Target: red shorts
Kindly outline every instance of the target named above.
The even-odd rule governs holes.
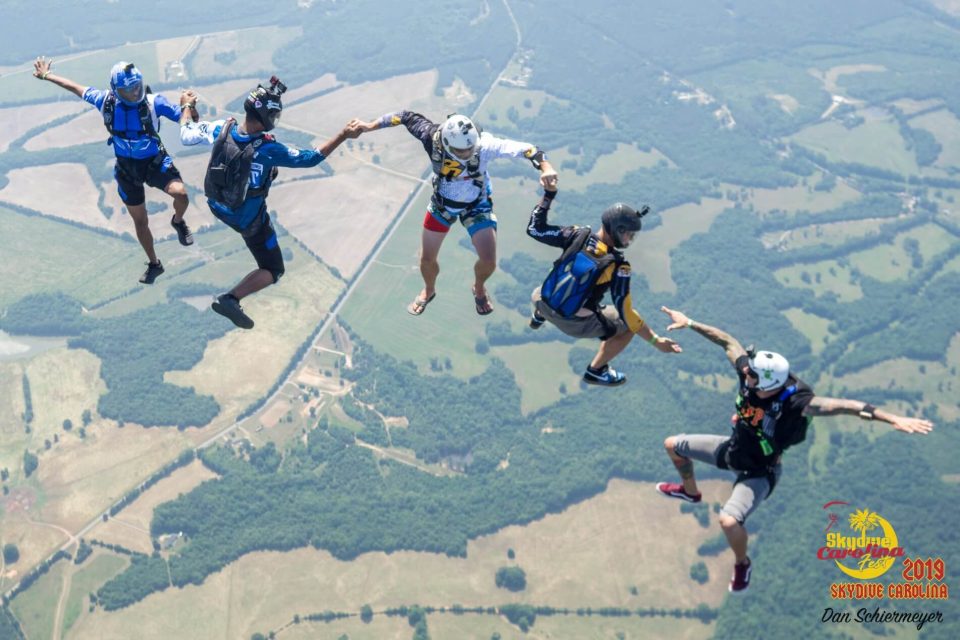
[[[450,226],[446,225],[441,222],[427,210],[424,217],[423,226],[424,229],[441,233],[446,233],[450,230]]]

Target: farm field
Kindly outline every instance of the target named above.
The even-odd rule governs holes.
[[[286,553],[263,552],[246,555],[200,585],[167,590],[121,611],[107,613],[99,609],[76,623],[74,638],[124,638],[141,619],[157,620],[149,628],[137,627],[145,639],[173,637],[192,632],[201,637],[243,637],[284,626],[295,616],[330,610],[356,613],[364,603],[377,611],[387,607],[416,604],[438,606],[495,606],[510,602],[534,603],[560,607],[645,606],[672,607],[679,593],[692,607],[701,602],[716,607],[725,598],[729,559],[724,556],[700,558],[692,549],[720,531],[714,522],[702,529],[691,516],[679,514],[677,503],[659,497],[648,484],[615,480],[601,495],[525,526],[512,526],[469,543],[466,558],[407,552],[365,554],[351,562],[340,562],[321,550],[301,549]],[[364,629],[393,633],[393,629],[410,627],[401,619],[402,627],[378,615],[371,627],[364,627],[355,620],[305,626],[297,633],[315,632],[334,638],[345,632],[367,633]],[[498,567],[508,565],[507,549],[515,550],[515,562],[527,572],[528,590],[516,594],[496,588],[493,577]],[[686,576],[690,564],[701,558],[707,562],[711,581],[701,586],[687,578],[666,584],[659,578],[665,572]],[[703,483],[707,499],[721,499],[729,486],[716,480]],[[670,621],[693,630],[703,626],[698,620]],[[170,609],[180,612],[174,617],[161,615]],[[622,628],[645,628],[631,624]],[[651,628],[663,628],[651,621]]]

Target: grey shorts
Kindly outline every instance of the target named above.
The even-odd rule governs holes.
[[[765,476],[745,478],[739,475],[731,495],[720,511],[733,517],[742,525],[754,510],[769,496],[772,489],[769,478]],[[722,468],[729,466],[724,462],[720,463],[719,456],[721,452],[721,447],[729,441],[729,436],[698,434],[680,434],[675,437],[674,452],[680,456]],[[782,469],[778,463],[774,469],[775,482],[779,480]],[[729,470],[740,473],[735,468]]]
[[[559,314],[549,307],[541,300],[540,286],[531,294],[531,300],[536,311],[565,334],[575,338],[598,338],[602,341],[629,331],[629,328],[620,316],[617,310],[611,306],[602,306],[599,314],[592,312],[586,315],[567,318]]]

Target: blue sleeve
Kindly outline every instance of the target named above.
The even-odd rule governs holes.
[[[263,144],[257,152],[257,156],[264,155],[274,166],[294,168],[307,168],[316,166],[324,160],[325,156],[317,150],[296,148],[274,141]]]
[[[179,105],[172,104],[161,94],[156,94],[154,98],[154,108],[155,112],[158,117],[165,117],[175,122],[179,122],[181,115],[181,109]]]
[[[96,89],[92,87],[87,87],[82,96],[83,100],[100,110],[102,109],[105,99],[108,95],[108,91]]]

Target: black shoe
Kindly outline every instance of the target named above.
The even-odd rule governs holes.
[[[148,262],[146,270],[139,280],[140,283],[145,284],[153,284],[156,278],[164,272],[164,268],[159,260],[155,264]]]
[[[211,308],[217,313],[231,320],[237,327],[245,329],[252,329],[254,326],[254,321],[244,313],[237,298],[230,294],[222,294],[212,303]]]
[[[545,319],[538,311],[534,310],[530,319],[529,323],[530,329],[536,330],[542,327],[545,322]]]
[[[175,217],[171,219],[171,224],[176,231],[180,244],[184,246],[189,246],[194,243],[192,233],[185,221],[181,220],[179,223],[175,222]]]

